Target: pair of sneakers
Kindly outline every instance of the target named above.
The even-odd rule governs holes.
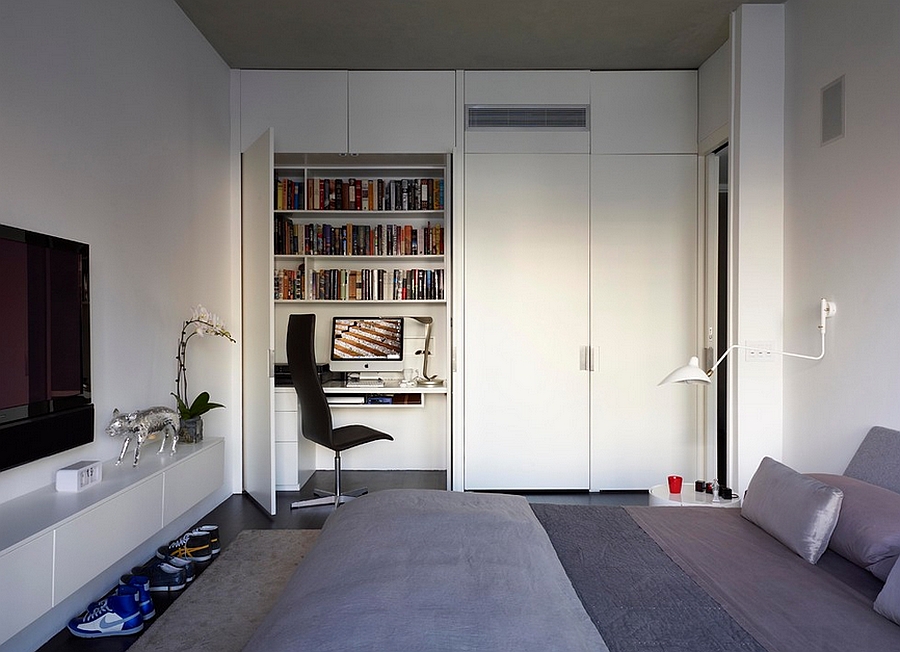
[[[172,541],[167,545],[159,547],[157,551],[157,557],[161,559],[179,558],[196,562],[205,562],[209,561],[220,552],[219,534],[217,525],[203,525],[185,533],[180,537]]]
[[[194,563],[187,560],[177,559],[165,559],[155,558],[143,565],[132,569],[132,575],[147,577],[149,581],[149,592],[163,592],[178,591],[184,589],[188,582],[194,579]]]
[[[155,608],[149,594],[150,582],[149,577],[136,575],[126,575],[121,578],[119,584],[112,593],[98,601],[91,603],[83,613],[69,621],[66,628],[75,636],[82,638],[94,638],[137,634],[143,630],[144,623],[155,616]]]

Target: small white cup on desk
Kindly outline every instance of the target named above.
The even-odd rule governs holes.
[[[403,371],[403,381],[401,382],[401,386],[406,387],[415,387],[417,383],[416,382],[416,373],[415,369],[409,368],[404,368]]]

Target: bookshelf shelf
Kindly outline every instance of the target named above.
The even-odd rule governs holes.
[[[276,303],[332,303],[342,301],[377,304],[418,302],[444,304],[448,295],[445,286],[446,250],[446,165],[418,157],[414,160],[397,154],[392,165],[387,157],[379,157],[370,167],[358,161],[318,160],[309,164],[276,164],[273,171],[273,204],[274,272],[272,295]]]
[[[292,304],[351,304],[355,305],[370,304],[392,305],[403,304],[444,305],[447,303],[446,299],[397,299],[383,300],[361,299],[276,299],[274,303],[287,305]]]

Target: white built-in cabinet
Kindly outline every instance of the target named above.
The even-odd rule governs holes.
[[[150,544],[151,551],[166,541],[153,542],[159,533],[208,497],[221,489],[224,481],[225,443],[222,438],[208,438],[199,443],[179,446],[176,454],[157,454],[149,447],[143,452],[139,467],[133,468],[129,463],[116,466],[114,460],[103,463],[102,482],[76,493],[57,492],[53,484],[0,504],[0,575],[6,589],[0,596],[0,645],[100,576],[111,576],[110,586],[117,577],[145,558],[139,552]]]
[[[465,137],[463,410],[464,489],[646,489],[670,473],[695,474],[697,454],[694,394],[656,385],[695,346],[697,233],[696,84],[695,72],[612,72],[466,72],[464,104],[590,104],[590,131],[468,131]]]
[[[450,176],[448,170],[454,132],[454,72],[423,77],[351,75],[350,97],[369,98],[351,109],[352,142],[364,142],[364,147],[383,147],[389,153],[344,155],[346,140],[337,153],[327,142],[315,153],[276,152],[285,143],[305,143],[303,120],[256,97],[241,103],[241,124],[260,125],[270,120],[295,133],[282,138],[275,129],[266,128],[242,152],[242,262],[244,441],[244,488],[267,512],[276,513],[275,491],[299,488],[317,468],[331,468],[333,453],[302,438],[294,388],[274,388],[274,364],[286,364],[286,328],[291,313],[316,313],[316,358],[322,364],[329,362],[332,317],[405,316],[404,365],[421,372],[426,326],[415,318],[433,319],[428,372],[448,381],[444,386],[417,391],[397,387],[391,403],[334,407],[334,425],[362,422],[393,434],[393,442],[376,442],[343,454],[343,468],[446,470],[449,451],[449,249],[444,247],[449,231]],[[383,93],[402,80],[433,92],[428,101],[395,108]],[[266,85],[298,84],[305,74],[287,75],[241,73],[242,96],[251,87],[264,94]],[[430,154],[408,153],[425,143],[445,150]],[[337,210],[333,201],[326,208],[325,197],[355,198]],[[438,112],[429,105],[437,101],[449,103]],[[374,201],[390,192],[396,201]],[[364,141],[361,125],[374,133]],[[440,89],[428,87],[435,80],[441,81]],[[326,393],[340,392],[345,388],[326,388]],[[356,196],[373,200],[356,203]]]
[[[455,71],[277,71],[249,70],[240,72],[241,151],[245,151],[266,129],[271,128],[275,135],[274,147],[277,152],[343,153],[422,153],[451,152],[455,145]]]

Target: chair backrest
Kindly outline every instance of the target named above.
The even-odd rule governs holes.
[[[331,411],[322,387],[316,367],[315,352],[315,314],[292,314],[289,318],[286,340],[287,360],[293,384],[298,397],[302,435],[307,439],[333,450],[333,425]]]

